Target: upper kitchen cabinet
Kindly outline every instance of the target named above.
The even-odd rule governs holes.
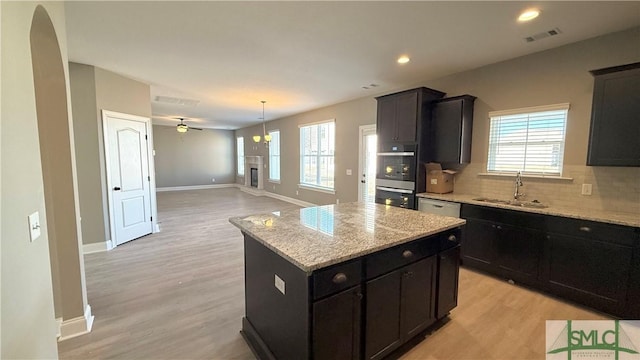
[[[589,146],[587,165],[594,166],[640,166],[640,63],[632,64],[590,71],[595,76]]]
[[[430,134],[430,138],[432,161],[440,163],[451,164],[461,164],[470,162],[471,152],[471,141],[473,117],[473,108],[476,97],[468,95],[453,97],[439,100],[433,103]]]
[[[414,143],[419,141],[418,135],[422,132],[422,126],[426,116],[430,116],[429,105],[433,100],[442,98],[445,94],[436,90],[421,87],[375,98],[378,102],[377,125],[378,143]]]

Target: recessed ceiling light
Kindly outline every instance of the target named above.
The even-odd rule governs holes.
[[[523,12],[519,15],[518,20],[520,22],[526,22],[534,19],[538,17],[540,13],[541,12],[537,9],[528,9]]]
[[[410,60],[411,59],[407,56],[403,55],[398,58],[397,61],[400,64],[405,64],[409,62]]]

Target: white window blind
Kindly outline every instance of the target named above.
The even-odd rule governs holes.
[[[269,144],[269,179],[273,181],[280,181],[280,131],[270,131],[269,133],[271,136],[271,140]]]
[[[334,188],[334,171],[335,141],[335,124],[333,120],[331,121],[304,126],[300,126],[300,183],[303,185],[333,190]]]
[[[244,146],[244,138],[242,137],[237,137],[237,144],[236,142],[237,147],[236,151],[237,155],[237,175],[240,176],[244,176],[245,165]]]
[[[567,116],[569,104],[558,104],[547,106],[493,112],[489,112],[490,122],[489,149],[487,171],[491,173],[513,173],[520,171],[525,174],[561,176],[562,172]]]

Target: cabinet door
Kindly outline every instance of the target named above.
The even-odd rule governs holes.
[[[462,111],[463,99],[458,100],[439,102],[434,105],[431,130],[431,140],[433,161],[441,163],[460,163],[461,137]]]
[[[396,102],[394,96],[389,96],[378,99],[377,104],[377,135],[379,144],[395,142],[397,134],[396,133],[395,117],[396,109]]]
[[[571,298],[584,304],[616,314],[621,312],[625,301],[632,260],[632,248],[627,246],[577,237],[554,234],[549,234],[547,243],[546,266],[547,287],[553,292]]]
[[[457,306],[459,270],[460,254],[460,247],[458,246],[442,252],[438,257],[439,265],[438,267],[437,308],[436,317],[439,319],[447,315],[451,310]]]
[[[365,341],[365,355],[366,359],[381,359],[400,345],[401,338],[400,327],[400,298],[402,271],[400,269],[374,279],[366,283],[366,312]]]
[[[640,166],[640,108],[640,68],[595,76],[590,136],[587,165],[596,166]]]
[[[511,279],[531,284],[537,281],[539,268],[540,256],[545,239],[545,234],[541,231],[520,227],[511,226],[497,223],[495,224],[498,236],[495,239],[495,264],[502,275]]]
[[[495,225],[490,222],[476,219],[467,219],[461,244],[461,250],[463,261],[465,264],[485,270],[490,269],[494,261],[494,239],[496,236],[496,230]]]
[[[362,294],[360,285],[314,303],[313,308],[312,348],[313,358],[317,360],[326,359],[360,359],[361,309]]]
[[[395,97],[396,103],[396,111],[395,115],[396,129],[397,134],[396,138],[398,142],[416,142],[418,107],[418,92],[410,92],[398,95]]]
[[[411,338],[435,322],[436,280],[436,276],[437,256],[432,256],[402,268],[401,299],[401,318],[400,322],[401,330],[401,337],[403,342]]]

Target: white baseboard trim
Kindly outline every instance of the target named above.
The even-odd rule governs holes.
[[[115,247],[112,241],[113,240],[108,240],[104,242],[85,244],[83,244],[83,254],[87,254],[106,251],[112,250]]]
[[[280,200],[304,207],[309,207],[318,206],[315,204],[311,203],[297,199],[274,193],[268,192],[265,193],[266,196]]]
[[[94,317],[91,312],[91,308],[88,304],[85,309],[84,316],[79,317],[68,320],[61,321],[60,326],[58,331],[59,335],[58,340],[59,342],[79,336],[91,332],[92,327],[94,319]]]
[[[234,183],[230,184],[223,184],[201,185],[182,186],[168,187],[162,187],[156,188],[156,192],[178,191],[195,190],[207,189],[224,188],[236,187],[238,185]]]

